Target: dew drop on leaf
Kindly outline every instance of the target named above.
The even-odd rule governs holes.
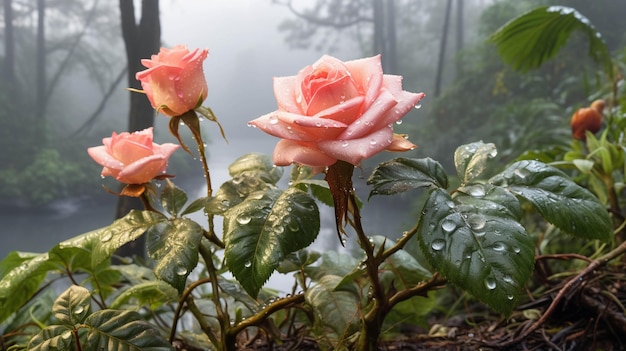
[[[74,314],[80,314],[84,311],[84,307],[82,306],[78,306],[73,310]]]
[[[102,242],[106,242],[111,240],[112,238],[112,234],[111,232],[107,232],[101,239]]]
[[[486,196],[485,195],[485,190],[483,186],[481,185],[473,185],[469,190],[469,195],[471,195],[473,197],[478,197],[478,198]]]
[[[248,224],[251,220],[251,217],[246,215],[242,215],[237,218],[237,222],[242,225]]]
[[[472,230],[480,230],[484,228],[486,224],[486,220],[485,217],[479,214],[474,214],[470,216],[469,217],[467,221]]]
[[[446,243],[444,240],[440,239],[436,239],[432,242],[431,247],[432,249],[436,251],[440,251],[441,250],[445,247]]]
[[[507,247],[506,246],[504,243],[500,242],[496,242],[492,247],[493,250],[499,252],[505,251]]]
[[[187,274],[187,270],[186,268],[181,266],[177,268],[175,273],[180,276],[185,276],[183,275]]]
[[[251,261],[247,261],[244,263],[244,267],[246,268],[250,268],[252,264]]]
[[[514,175],[520,179],[524,179],[531,173],[526,169],[518,168],[514,170]]]
[[[453,232],[456,228],[456,224],[452,221],[450,220],[446,220],[441,224],[442,228],[445,232],[449,233]]]
[[[494,278],[490,277],[486,279],[485,280],[485,286],[490,290],[492,290],[496,288],[496,281]]]

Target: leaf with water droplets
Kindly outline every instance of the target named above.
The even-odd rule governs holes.
[[[75,285],[72,285],[57,298],[52,307],[55,318],[61,323],[71,327],[83,322],[89,313],[91,305],[91,296],[89,290],[83,287]]]
[[[294,187],[290,187],[284,193],[275,188],[268,188],[263,192],[259,192],[259,196],[250,196],[242,202],[224,213],[224,231],[225,257],[228,268],[251,296],[256,297],[261,287],[284,258],[291,253],[306,247],[316,238],[320,228],[319,210],[314,200],[306,193]]]
[[[178,214],[183,208],[188,199],[187,195],[184,190],[178,187],[170,180],[166,179],[165,181],[166,183],[160,195],[160,199],[163,209],[173,216],[177,216]]]
[[[338,335],[349,335],[357,329],[359,318],[358,314],[359,306],[357,296],[351,292],[335,289],[343,278],[335,275],[326,275],[319,280],[316,284],[306,291],[305,296],[306,302],[317,312],[316,314],[322,323],[330,328]]]
[[[373,186],[369,196],[378,195],[391,195],[422,187],[432,187],[447,188],[448,184],[448,178],[441,164],[430,158],[417,159],[401,158],[397,158],[390,161],[379,164],[367,181],[367,184]]]
[[[196,266],[198,262],[198,253],[200,242],[203,236],[203,230],[201,226],[195,222],[187,218],[177,218],[151,227],[147,233],[147,239],[146,243],[148,256],[155,261],[155,265],[153,269],[156,276],[170,284],[181,292],[185,287],[187,277]]]
[[[76,349],[75,342],[72,332],[73,328],[63,325],[50,325],[33,336],[29,341],[27,350],[34,351],[70,350]]]
[[[487,184],[482,186],[481,196],[471,196],[471,187],[460,188],[453,197],[441,189],[434,189],[430,194],[424,206],[424,213],[418,225],[418,240],[422,251],[432,266],[445,277],[497,311],[508,315],[515,306],[520,292],[529,278],[534,264],[534,247],[530,238],[519,222],[521,211],[519,203],[515,196],[502,188]]]
[[[105,309],[96,311],[87,318],[81,327],[87,330],[87,334],[81,337],[87,339],[82,340],[83,350],[106,350],[129,351],[143,350],[160,351],[171,351],[175,349],[172,346],[160,333],[155,326],[145,321],[143,317],[137,312],[120,310]]]
[[[132,210],[125,216],[115,221],[109,226],[99,230],[100,240],[96,244],[93,250],[91,261],[92,267],[96,267],[105,260],[110,258],[119,248],[128,243],[135,240],[146,232],[146,230],[154,225],[167,221],[167,218],[161,214],[153,211],[146,211]]]
[[[463,145],[457,148],[454,155],[454,160],[458,175],[463,185],[468,183],[475,179],[482,174],[486,167],[487,160],[496,156],[497,152],[495,145],[491,143],[484,143],[481,141]]]
[[[582,238],[608,240],[612,233],[612,225],[611,220],[604,206],[593,194],[570,179],[566,174],[555,168],[540,162],[524,160],[513,164],[490,180],[490,183],[504,187],[512,193],[529,201],[538,212],[548,221],[565,232]]]

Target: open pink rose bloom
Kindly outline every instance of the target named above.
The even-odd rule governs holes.
[[[344,62],[330,56],[324,56],[311,66],[306,67],[295,76],[274,78],[274,91],[278,106],[277,110],[253,120],[249,124],[259,128],[269,134],[283,139],[276,146],[273,157],[275,165],[284,166],[295,163],[316,167],[325,167],[342,160],[358,166],[362,160],[382,151],[406,151],[416,147],[404,137],[393,133],[393,125],[411,110],[424,97],[424,93],[413,93],[402,90],[402,77],[383,74],[380,55],[373,57]]]
[[[151,59],[145,59],[140,62],[149,69],[136,73],[136,77],[141,83],[142,87],[153,107],[164,114],[170,116],[177,116],[195,108],[206,99],[208,90],[203,68],[203,61],[208,57],[208,49],[189,51],[186,46],[179,45],[171,49],[161,48],[159,55],[152,55]]]
[[[111,176],[115,178],[119,181],[126,184],[142,184],[148,182],[157,176],[165,173],[169,157],[180,146],[175,144],[167,143],[160,145],[153,143],[153,127],[144,130],[132,133],[125,132],[118,134],[114,132],[111,137],[103,138],[103,146],[92,147],[87,150],[89,154],[96,162],[104,167],[101,174],[103,176]]]

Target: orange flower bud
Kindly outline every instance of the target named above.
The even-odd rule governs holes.
[[[596,100],[589,106],[591,107],[580,108],[574,113],[571,119],[571,129],[573,138],[579,140],[583,140],[587,139],[585,134],[587,130],[593,133],[599,131],[602,125],[602,112],[605,106],[605,100]]]

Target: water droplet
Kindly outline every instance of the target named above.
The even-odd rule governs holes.
[[[341,144],[342,147],[346,147],[350,144],[346,141],[345,141]]]
[[[517,177],[522,180],[526,178],[530,173],[527,169],[519,168],[517,168],[516,170],[515,168],[514,175]]]
[[[521,250],[519,247],[515,246],[514,245],[513,250],[516,254],[519,254]]]
[[[513,278],[509,275],[507,275],[505,274],[502,279],[504,280],[502,281],[509,283],[513,283]]]
[[[496,157],[498,152],[497,153],[497,149],[493,149],[488,155],[489,158],[493,158]]]
[[[452,221],[450,220],[446,220],[441,224],[442,228],[445,232],[449,233],[453,232],[456,228],[456,224]]]
[[[514,298],[514,296],[512,295],[507,295],[507,299],[509,300],[513,300]]]
[[[500,242],[496,242],[492,247],[493,250],[499,252],[505,251],[507,247],[506,246],[504,243]]]
[[[106,242],[111,240],[113,235],[112,234],[111,232],[107,232],[106,235],[105,233],[101,239],[102,242]]]
[[[269,123],[274,125],[278,123],[279,122],[277,118],[273,116],[269,118]]]
[[[485,286],[490,290],[492,290],[496,288],[496,280],[494,278],[490,277],[485,280]]]
[[[188,272],[186,268],[181,266],[180,266],[176,269],[175,273],[180,276],[184,276]]]
[[[484,228],[486,224],[486,218],[479,214],[472,214],[467,220],[467,221],[472,230],[476,230],[474,231],[480,230]]]
[[[377,141],[373,139],[369,141],[370,145],[372,145],[372,146],[377,144]]]
[[[84,309],[84,306],[78,306],[73,310],[74,314],[79,314],[83,313]]]
[[[483,186],[481,185],[473,185],[475,186],[470,187],[468,191],[469,195],[470,195],[473,197],[484,197],[485,195],[485,190]]]
[[[398,125],[401,125],[403,122],[401,118],[399,121],[398,119],[395,123]]]
[[[423,106],[421,104],[417,104],[415,107],[415,109],[419,109]]]
[[[440,239],[436,239],[432,242],[431,246],[433,250],[437,251],[442,250],[445,246],[446,242],[444,240]]]
[[[250,268],[252,264],[251,261],[247,261],[244,263],[244,267],[246,268]]]
[[[452,201],[447,201],[446,204],[449,208],[454,208],[456,206],[454,202]]]
[[[242,215],[238,217],[237,220],[238,223],[243,225],[247,224],[251,221],[251,217],[246,215]]]

